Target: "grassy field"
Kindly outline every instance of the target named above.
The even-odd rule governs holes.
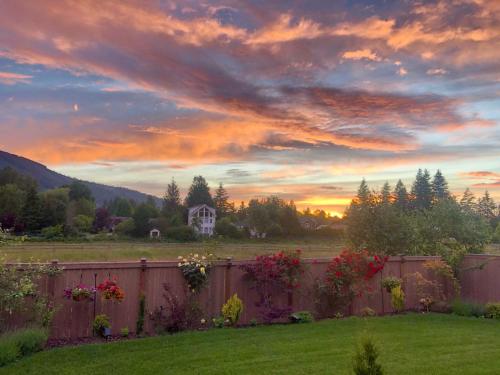
[[[206,251],[216,254],[220,258],[232,257],[236,259],[249,259],[257,255],[283,250],[302,249],[305,257],[331,257],[339,252],[343,246],[343,242],[322,242],[318,241],[312,242],[296,241],[294,242],[266,243],[229,243],[207,242],[182,243],[120,242],[60,243],[56,242],[29,242],[3,247],[0,251],[6,255],[7,261],[27,261],[31,259],[38,261],[49,261],[57,258],[60,262],[69,261],[100,261],[123,260],[139,260],[142,256],[150,260],[174,260],[180,255],[184,255],[190,252],[204,253]]]
[[[375,341],[380,352],[379,360],[388,374],[434,374],[498,374],[500,367],[500,321],[435,314],[409,314],[366,319],[356,318],[324,321],[310,324],[265,326],[256,328],[212,330],[204,332],[191,332],[174,335],[107,344],[99,344],[55,349],[39,353],[0,370],[0,375],[35,374],[81,375],[118,374],[288,374],[349,374],[354,347],[362,332],[369,332]]]

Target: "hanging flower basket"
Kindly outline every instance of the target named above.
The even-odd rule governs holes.
[[[116,278],[111,279],[107,278],[102,283],[97,286],[97,291],[101,292],[103,300],[115,300],[120,302],[125,298],[125,294],[122,288],[118,286]]]
[[[68,300],[72,300],[77,302],[84,301],[93,301],[96,291],[96,289],[92,287],[89,287],[83,284],[80,284],[72,288],[69,287],[64,290],[64,297],[68,299]]]

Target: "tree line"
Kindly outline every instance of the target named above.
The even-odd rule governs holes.
[[[365,248],[393,255],[399,254],[414,255],[441,255],[447,258],[470,252],[481,252],[485,244],[497,237],[500,241],[500,209],[487,191],[477,200],[468,187],[460,198],[450,194],[447,181],[439,169],[432,178],[428,170],[419,169],[410,190],[399,180],[393,190],[387,181],[379,191],[372,191],[363,179],[354,198],[345,213],[346,235],[350,243],[356,248]]]

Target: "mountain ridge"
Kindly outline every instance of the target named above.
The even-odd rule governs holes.
[[[61,174],[50,169],[46,166],[40,163],[27,158],[0,150],[0,169],[7,167],[11,167],[20,173],[31,177],[37,181],[39,190],[44,191],[70,184],[75,181],[79,181],[87,185],[91,190],[97,205],[101,205],[106,201],[110,201],[117,197],[122,197],[128,199],[132,199],[139,203],[146,201],[148,197],[152,197],[158,206],[161,204],[161,198],[123,187],[119,187],[81,180]]]

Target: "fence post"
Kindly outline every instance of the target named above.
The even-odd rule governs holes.
[[[224,273],[224,302],[228,300],[230,298],[231,288],[231,275],[232,261],[232,257],[227,257],[226,260],[226,265]]]

